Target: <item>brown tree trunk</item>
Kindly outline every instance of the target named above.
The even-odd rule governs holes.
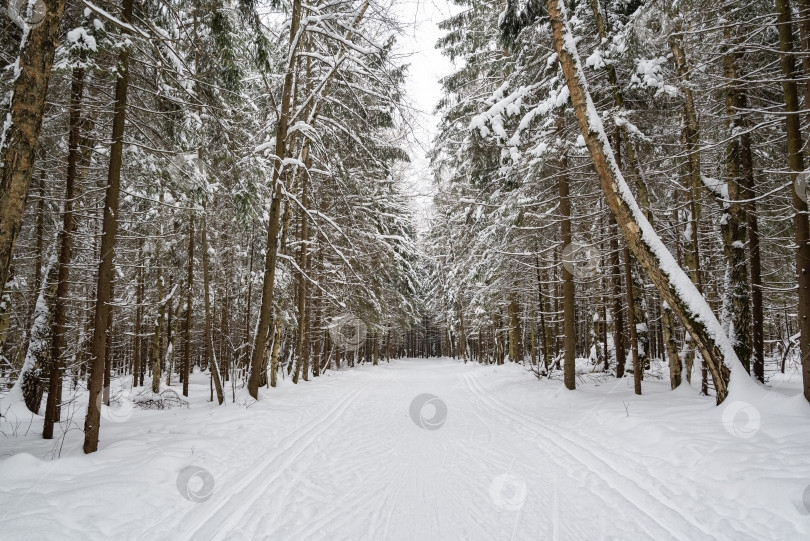
[[[628,308],[627,312],[630,343],[633,366],[634,386],[635,394],[639,395],[642,394],[641,383],[642,378],[641,374],[643,369],[640,359],[638,349],[638,341],[636,323],[636,317],[635,302],[633,294],[633,284],[631,255],[629,249],[625,245],[624,252],[624,262],[625,270],[627,300]]]
[[[154,324],[150,350],[150,362],[152,370],[152,392],[156,394],[160,392],[161,359],[160,347],[163,329],[163,324],[165,313],[165,307],[168,301],[163,299],[166,293],[164,285],[159,249],[156,248],[153,263],[157,270],[156,284],[157,296],[157,312]]]
[[[795,81],[796,75],[795,58],[793,54],[793,41],[790,4],[789,0],[776,0],[777,18],[781,54],[782,82],[786,112],[785,119],[786,125],[788,158],[795,186],[795,176],[804,169],[804,162],[800,124],[798,89]],[[798,319],[800,335],[799,342],[802,367],[804,396],[810,402],[810,227],[808,223],[808,205],[794,189],[792,195],[794,211],[794,234],[797,247],[796,256],[796,269],[798,280]]]
[[[744,181],[741,171],[741,148],[739,136],[734,136],[734,132],[740,127],[738,110],[740,106],[740,94],[737,87],[736,54],[727,51],[724,56],[724,74],[727,82],[725,101],[728,126],[732,136],[726,147],[727,192],[730,203],[719,201],[723,210],[721,226],[729,278],[728,283],[729,291],[725,292],[730,313],[729,322],[729,337],[740,361],[750,374],[751,368],[751,341],[750,330],[751,320],[747,258],[745,243],[747,235],[747,227],[746,204],[737,201],[742,200],[745,190]],[[727,47],[731,47],[732,35],[729,25],[724,31],[724,37],[727,42]]]
[[[309,289],[307,279],[309,238],[308,233],[308,222],[306,210],[308,203],[309,190],[308,171],[304,171],[301,176],[302,186],[300,238],[301,238],[299,264],[300,269],[298,287],[298,336],[295,369],[293,377],[293,383],[297,384],[302,368],[304,372],[303,379],[308,381],[308,364],[307,337],[308,317],[309,313],[308,302],[308,293]],[[308,169],[309,164],[308,145],[306,143],[304,149],[305,154],[304,161]]]
[[[203,222],[201,232],[203,266],[205,325],[205,341],[206,363],[209,367],[214,387],[216,391],[218,403],[221,405],[224,401],[224,395],[218,362],[213,347],[211,305],[210,298],[209,259],[207,239],[207,224],[204,208],[203,213]]]
[[[750,270],[751,276],[751,302],[753,365],[753,372],[756,379],[764,384],[764,321],[763,300],[758,223],[754,188],[755,184],[750,137],[748,133],[741,135],[741,160],[745,185],[744,198],[748,200],[746,213],[748,224]]]
[[[103,387],[103,402],[105,406],[110,406],[110,401],[111,372],[112,366],[112,358],[111,354],[112,346],[113,320],[114,312],[113,308],[114,298],[115,280],[113,279],[110,285],[110,303],[107,321],[107,327],[105,335],[105,361]],[[113,276],[114,278],[115,272],[113,269]]]
[[[616,375],[619,379],[623,377],[625,370],[626,356],[624,338],[624,318],[621,299],[621,277],[622,273],[620,264],[619,245],[618,237],[619,231],[611,235],[610,246],[610,251],[612,291],[612,316],[614,324],[614,344],[616,355]],[[611,229],[617,228],[615,220],[611,214],[610,221],[612,225]]]
[[[261,305],[258,326],[254,342],[251,364],[251,370],[248,386],[249,395],[258,400],[258,389],[261,376],[262,362],[273,315],[274,282],[276,267],[282,186],[280,176],[281,165],[287,154],[287,136],[294,75],[293,68],[297,57],[295,53],[299,43],[295,41],[298,32],[301,14],[301,0],[293,0],[290,28],[288,53],[289,63],[286,67],[279,119],[277,125],[275,154],[281,162],[275,166],[272,177],[273,193],[270,210]]]
[[[89,454],[96,451],[98,447],[100,417],[99,398],[103,385],[103,374],[105,361],[106,333],[109,316],[109,305],[113,266],[113,258],[118,225],[118,213],[123,144],[129,76],[129,47],[124,47],[119,51],[115,101],[115,109],[112,132],[108,175],[104,205],[99,269],[97,279],[96,300],[92,346],[92,354],[88,387],[89,392],[88,411],[85,422],[84,452]],[[132,18],[133,0],[124,0],[121,18],[123,22],[130,23]]]
[[[509,325],[510,362],[521,362],[523,358],[522,334],[519,317],[519,307],[513,293],[508,306]]]
[[[194,260],[194,218],[192,213],[189,217],[188,264],[188,270],[185,317],[184,322],[184,340],[185,344],[184,349],[183,372],[183,396],[188,396],[189,378],[191,366],[191,356],[192,342],[191,337],[192,315],[193,278]]]
[[[270,366],[270,387],[276,387],[280,344],[281,340],[281,328],[278,322],[276,320],[275,327],[275,337],[273,342]]]
[[[46,105],[46,96],[66,0],[43,0],[45,9],[42,20],[25,30],[15,69],[18,74],[13,81],[8,113],[0,125],[0,214],[0,296],[8,279],[16,239],[21,227],[25,204],[36,157]]]
[[[575,365],[576,357],[576,326],[575,289],[573,276],[566,266],[562,264],[563,296],[563,313],[564,383],[567,389],[572,390],[576,389],[576,369]],[[569,191],[569,184],[567,174],[567,158],[563,152],[557,173],[560,201],[560,211],[562,216],[561,225],[561,238],[563,249],[571,244],[572,240],[571,207]]]
[[[133,389],[139,385],[139,378],[142,368],[141,341],[144,293],[143,274],[143,239],[139,243],[137,264],[136,281],[136,310],[134,326],[133,379]]]
[[[79,160],[79,143],[81,123],[82,100],[85,71],[81,68],[73,68],[71,80],[71,98],[69,116],[68,155],[62,230],[60,235],[59,264],[54,312],[54,329],[52,347],[48,397],[43,429],[43,439],[53,439],[53,425],[61,420],[56,416],[61,400],[62,357],[66,347],[67,313],[68,304],[67,297],[69,290],[69,267],[72,256],[73,232],[73,212],[74,186],[77,175],[77,167]]]

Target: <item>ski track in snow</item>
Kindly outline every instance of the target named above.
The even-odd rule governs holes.
[[[201,373],[192,378],[191,409],[136,413],[126,423],[103,423],[101,452],[82,457],[80,431],[69,432],[62,460],[40,461],[52,444],[33,437],[0,439],[0,520],[4,539],[41,538],[198,539],[344,540],[547,539],[807,539],[810,534],[810,512],[801,512],[801,489],[810,483],[810,460],[806,453],[810,423],[799,417],[744,441],[725,432],[712,398],[699,398],[689,391],[663,392],[667,382],[644,382],[650,394],[635,398],[624,379],[570,393],[560,389],[558,382],[539,381],[517,364],[495,367],[442,359],[412,359],[333,372],[295,386],[283,380],[277,389],[261,390],[263,399],[247,408],[229,404],[221,408],[205,402],[207,381]],[[181,497],[175,485],[179,471],[190,464],[206,468],[216,481],[211,499],[196,504]],[[447,406],[446,423],[436,430],[421,429],[409,416],[410,401],[424,392],[438,396]],[[789,399],[780,396],[780,413]],[[764,424],[769,410],[762,406]]]

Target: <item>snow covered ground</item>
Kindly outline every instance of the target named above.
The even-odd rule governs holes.
[[[482,366],[445,359],[421,359],[333,372],[295,387],[286,380],[251,404],[237,392],[237,403],[219,407],[208,403],[208,380],[202,373],[193,376],[190,408],[155,411],[116,409],[102,421],[100,452],[89,456],[81,454],[81,430],[69,431],[63,442],[40,440],[41,419],[0,423],[0,537],[4,539],[346,539],[532,539],[810,539],[810,408],[799,395],[796,384],[773,382],[773,387],[744,398],[735,396],[720,407],[686,387],[670,393],[667,381],[645,381],[645,396],[632,395],[632,379],[586,382],[577,392],[566,392],[558,381],[539,381],[521,366]],[[55,444],[61,446],[61,458],[52,460]]]

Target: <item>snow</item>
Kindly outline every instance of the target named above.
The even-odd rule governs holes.
[[[77,27],[67,33],[67,40],[71,43],[80,48],[87,48],[95,52],[97,49],[97,45],[95,37],[88,32],[84,27]]]
[[[587,81],[569,23],[566,8],[563,2],[557,2],[564,26],[563,47],[572,58],[579,83],[583,88],[586,100],[586,115],[589,130],[604,151],[606,161],[616,185],[616,192],[632,213],[633,219],[640,229],[641,239],[658,261],[660,268],[667,277],[669,285],[690,314],[705,327],[707,333],[722,353],[724,358],[723,363],[729,371],[729,397],[743,396],[754,391],[754,385],[744,370],[722,326],[715,316],[705,299],[677,262],[655,231],[640,208],[616,161],[609,139],[604,129],[603,123],[590,95]]]
[[[261,389],[261,401],[250,403],[239,389],[236,403],[218,407],[208,402],[208,377],[194,373],[190,387],[190,407],[150,412],[121,405],[102,419],[100,451],[87,457],[81,453],[81,414],[75,414],[64,442],[39,440],[41,418],[23,417],[16,425],[4,421],[0,450],[0,497],[4,539],[39,538],[206,539],[637,539],[806,539],[810,533],[810,511],[802,501],[810,481],[810,406],[799,396],[798,379],[776,381],[770,390],[719,407],[687,386],[669,392],[669,381],[645,377],[643,396],[633,395],[632,380],[582,373],[580,390],[569,392],[556,380],[538,380],[521,365],[485,366],[446,359],[412,359],[333,372],[295,386],[287,378],[275,389]],[[68,408],[83,411],[81,399]],[[54,448],[63,458],[50,460]]]

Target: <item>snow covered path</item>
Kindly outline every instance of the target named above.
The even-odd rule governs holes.
[[[365,366],[326,375],[295,387],[287,381],[247,409],[233,404],[219,408],[206,404],[203,378],[192,389],[192,409],[157,412],[138,411],[123,422],[102,425],[101,453],[81,457],[78,431],[68,434],[61,460],[39,461],[52,444],[31,438],[21,454],[19,438],[4,439],[0,464],[0,521],[4,539],[31,538],[31,532],[48,532],[47,538],[190,539],[420,539],[806,539],[810,533],[810,510],[803,509],[802,494],[810,482],[806,405],[776,395],[772,397],[789,421],[770,424],[768,400],[756,405],[763,424],[752,437],[735,435],[710,399],[699,399],[690,391],[664,392],[663,383],[649,383],[650,394],[636,399],[625,381],[613,381],[572,393],[563,392],[557,382],[540,382],[519,366],[485,367],[448,360],[402,360],[377,367]],[[185,471],[202,471],[189,482],[192,494],[214,488],[208,500],[196,503],[180,496]],[[426,392],[438,397],[423,407],[414,421],[409,413],[413,400]]]

